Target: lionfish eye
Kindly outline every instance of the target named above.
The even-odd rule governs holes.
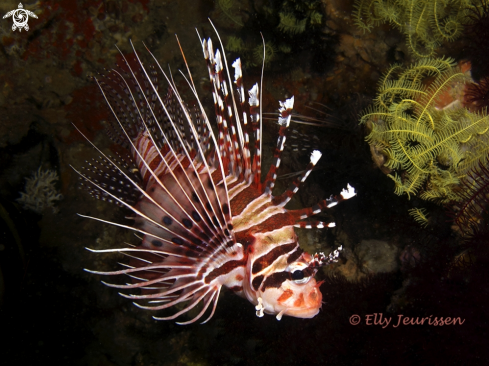
[[[301,270],[295,270],[292,274],[292,279],[295,280],[300,280],[304,279],[304,272]]]

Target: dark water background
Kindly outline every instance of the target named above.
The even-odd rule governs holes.
[[[487,255],[484,250],[472,252],[464,266],[454,264],[467,247],[449,222],[448,208],[394,194],[393,182],[374,166],[363,127],[358,126],[358,114],[374,99],[378,79],[394,61],[408,65],[412,62],[403,35],[386,24],[364,34],[351,23],[352,1],[307,1],[308,6],[322,14],[320,24],[293,35],[277,28],[279,10],[294,5],[294,1],[246,1],[241,5],[231,1],[50,0],[24,2],[24,7],[35,12],[39,19],[29,18],[29,31],[11,31],[12,19],[1,19],[0,68],[0,202],[3,208],[0,223],[1,302],[0,307],[0,363],[7,365],[65,364],[70,365],[289,365],[318,364],[347,365],[413,365],[484,364],[488,354],[488,276]],[[293,126],[323,152],[323,157],[293,205],[309,206],[351,184],[357,189],[358,196],[320,217],[337,223],[335,230],[299,231],[301,247],[309,251],[328,251],[342,244],[346,248],[339,262],[316,275],[322,281],[323,309],[315,318],[307,320],[285,317],[279,322],[272,316],[257,319],[252,304],[224,290],[212,321],[204,325],[179,326],[171,322],[159,322],[100,283],[100,279],[81,270],[116,268],[117,257],[89,253],[84,247],[111,248],[138,240],[130,233],[80,217],[76,213],[123,221],[125,215],[115,206],[91,199],[86,192],[77,188],[78,178],[69,165],[79,167],[97,154],[73,127],[74,123],[93,141],[108,152],[114,144],[105,136],[101,122],[108,117],[107,107],[90,77],[121,61],[114,44],[124,53],[132,53],[128,39],[142,52],[144,40],[163,66],[170,65],[174,74],[184,66],[174,35],[178,35],[193,75],[206,105],[212,107],[207,73],[196,31],[217,40],[207,19],[212,18],[226,46],[232,36],[242,41],[240,52],[228,52],[229,61],[242,54],[245,84],[249,87],[260,78],[260,30],[269,46],[264,85],[264,111],[276,112],[279,100],[295,95],[295,111],[333,124],[328,127]],[[55,170],[60,178],[57,187],[64,198],[40,214],[25,210],[16,200],[24,188],[25,180],[40,168]],[[400,316],[416,319],[442,317],[460,318],[462,325],[396,325]],[[309,154],[286,151],[280,174],[301,170],[307,163]],[[264,127],[264,163],[269,164],[278,128],[269,120]],[[427,207],[432,220],[425,230],[406,213],[412,207]],[[466,38],[440,47],[437,54],[463,58]],[[3,1],[0,7],[2,14],[18,7],[16,1]],[[374,315],[393,319],[388,327],[374,322]],[[288,186],[288,179],[278,183],[277,192]],[[356,326],[349,322],[355,314],[362,320]],[[299,138],[299,145],[310,144]]]

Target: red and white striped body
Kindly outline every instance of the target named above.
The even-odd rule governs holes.
[[[324,200],[310,208],[290,211],[284,207],[309,174],[321,155],[317,150],[313,152],[307,168],[282,195],[273,196],[272,191],[285,142],[285,133],[291,119],[294,97],[280,103],[279,136],[271,168],[263,180],[261,174],[261,115],[258,84],[250,90],[247,103],[244,93],[239,59],[233,63],[237,91],[233,92],[226,61],[222,61],[220,51],[214,52],[211,41],[203,40],[202,45],[213,89],[218,136],[214,136],[209,119],[198,98],[196,108],[189,109],[171,82],[168,97],[160,96],[155,69],[147,68],[136,54],[139,70],[135,70],[126,63],[129,70],[125,75],[115,70],[97,82],[115,118],[114,129],[119,128],[118,140],[125,140],[140,178],[135,178],[128,172],[136,170],[104,155],[104,166],[112,166],[112,174],[95,167],[82,176],[96,195],[115,202],[131,210],[134,226],[112,224],[136,231],[144,237],[137,247],[94,251],[126,253],[131,259],[125,269],[112,272],[92,272],[105,275],[128,275],[132,282],[123,285],[107,284],[116,288],[141,290],[137,294],[121,295],[146,304],[135,304],[144,309],[162,310],[184,302],[184,307],[173,315],[154,319],[173,319],[202,303],[202,309],[193,319],[180,324],[195,322],[213,305],[207,320],[213,316],[222,285],[256,305],[256,315],[273,314],[279,319],[284,315],[306,318],[315,317],[321,306],[322,296],[314,277],[320,266],[335,261],[339,253],[309,255],[300,249],[294,227],[321,227],[333,225],[305,219],[354,195],[354,190],[350,187],[339,196]],[[190,89],[196,94],[193,84],[189,83]]]

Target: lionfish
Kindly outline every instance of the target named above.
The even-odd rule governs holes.
[[[94,78],[114,118],[109,127],[113,139],[131,151],[128,158],[107,156],[91,143],[102,156],[88,165],[80,175],[93,196],[128,208],[132,213],[133,226],[120,224],[89,216],[82,216],[136,231],[143,241],[137,246],[117,249],[89,250],[98,253],[117,252],[131,257],[121,270],[105,272],[86,270],[97,275],[127,275],[132,279],[126,284],[103,283],[111,287],[128,290],[139,290],[137,294],[120,294],[127,298],[145,302],[134,304],[143,309],[160,310],[178,305],[178,311],[170,316],[153,318],[159,320],[174,319],[201,304],[201,309],[193,319],[177,324],[190,324],[201,318],[212,304],[212,309],[204,324],[213,316],[222,286],[250,301],[255,307],[257,316],[274,313],[279,321],[283,315],[312,319],[318,312],[322,303],[322,295],[314,276],[320,267],[336,261],[341,247],[329,254],[318,253],[313,256],[301,250],[294,228],[321,228],[335,225],[306,219],[356,194],[351,185],[339,195],[323,200],[312,207],[296,210],[284,208],[306,179],[321,156],[318,150],[313,151],[308,166],[281,195],[272,195],[286,139],[286,131],[291,121],[294,96],[280,103],[278,120],[279,132],[272,165],[263,180],[261,171],[262,129],[261,87],[256,83],[245,95],[240,58],[233,62],[234,83],[231,78],[224,52],[214,48],[211,39],[204,40],[199,36],[210,79],[217,123],[217,135],[213,131],[210,119],[199,98],[183,53],[189,76],[186,80],[197,103],[191,108],[185,103],[172,78],[165,73],[150,50],[151,66],[143,62],[131,42],[135,57],[131,62],[123,56],[126,71],[113,69],[104,76]],[[168,84],[168,95],[162,96],[158,75],[162,75]],[[216,31],[222,49],[222,43]]]

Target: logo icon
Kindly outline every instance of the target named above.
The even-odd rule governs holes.
[[[11,16],[12,16],[13,20],[13,24],[12,29],[14,31],[18,28],[20,33],[22,29],[23,27],[27,32],[29,29],[29,27],[27,23],[28,21],[28,17],[31,16],[35,18],[38,18],[36,14],[28,10],[23,9],[23,5],[19,2],[18,8],[9,12],[3,16],[3,19],[7,18]]]

